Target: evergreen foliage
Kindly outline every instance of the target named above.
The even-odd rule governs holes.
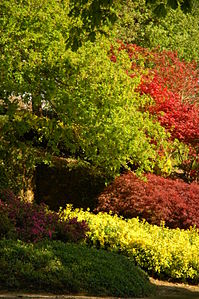
[[[58,242],[43,242],[36,244],[28,244],[20,241],[0,240],[0,262],[1,266],[0,273],[0,285],[10,289],[19,290],[27,290],[42,291],[49,291],[54,293],[71,294],[83,293],[87,295],[93,295],[121,297],[140,297],[150,295],[154,289],[150,284],[147,275],[139,268],[135,266],[132,260],[120,255],[100,250],[92,249],[82,245]]]

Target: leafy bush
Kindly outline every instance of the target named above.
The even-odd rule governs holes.
[[[199,48],[199,37],[198,24],[199,8],[198,1],[194,1],[195,3],[191,12],[192,13],[184,13],[179,5],[178,9],[169,9],[166,17],[162,18],[158,18],[151,15],[151,13],[148,14],[148,21],[142,27],[142,31],[140,31],[140,35],[137,40],[138,43],[145,47],[153,48],[159,46],[161,50],[167,49],[168,50],[178,51],[181,57],[188,61],[196,60],[198,64],[199,58],[198,54]]]
[[[86,235],[87,230],[88,232],[88,227],[87,223],[83,220],[80,222],[78,221],[76,217],[72,218],[74,219],[70,219],[67,221],[57,221],[56,228],[56,239],[66,242],[69,241],[77,242],[82,240],[85,239]]]
[[[113,216],[106,213],[98,213],[97,215],[77,209],[73,210],[69,206],[64,210],[62,211],[61,216],[65,219],[77,217],[79,221],[86,220],[89,226],[90,231],[87,234],[88,238],[87,241],[89,245],[99,248],[104,248],[110,251],[117,252],[130,257],[141,267],[154,277],[170,280],[193,283],[198,283],[199,277],[199,239],[198,230],[192,228],[188,230],[173,229],[165,228],[163,225],[159,227],[155,225],[151,225],[146,222],[142,222],[135,218],[125,220],[115,215]]]
[[[155,50],[151,51],[151,55],[150,60],[153,65],[152,69],[155,75],[158,82],[162,87],[166,87],[175,94],[178,94],[182,100],[182,102],[191,103],[198,102],[199,98],[199,87],[198,80],[199,72],[198,68],[197,63],[193,61],[191,62],[187,62],[179,58],[178,53],[170,51],[159,51]]]
[[[146,181],[136,177],[132,172],[127,172],[114,180],[100,195],[98,199],[98,206],[96,211],[104,211],[108,212],[111,211],[116,214],[129,218],[136,217],[138,216],[145,219],[150,223],[160,225],[161,221],[164,221],[166,226],[173,228],[184,228],[186,229],[194,225],[199,228],[199,185],[195,183],[188,184],[178,179],[174,180],[150,174],[145,175]]]
[[[0,284],[7,288],[12,289],[28,289],[66,293],[82,293],[105,296],[126,297],[135,297],[149,295],[152,289],[146,274],[142,270],[135,266],[131,259],[115,254],[106,252],[102,250],[91,249],[81,245],[71,244],[65,244],[61,242],[45,242],[34,244],[28,244],[20,241],[16,242],[3,240],[5,241],[0,241]]]
[[[2,237],[10,238],[14,238],[15,233],[16,233],[14,224],[13,224],[9,218],[8,214],[3,204],[0,199],[0,239],[4,238]]]
[[[6,190],[1,192],[2,197],[4,201],[0,201],[0,214],[3,214],[3,220],[3,225],[0,230],[0,236],[9,235],[11,231],[15,231],[15,237],[21,240],[28,242],[37,242],[44,239],[53,239],[65,241],[72,241],[77,242],[83,240],[88,229],[88,227],[85,221],[79,222],[76,218],[65,221],[60,221],[58,214],[54,212],[49,210],[45,204],[37,204],[23,201],[14,196],[13,192]]]

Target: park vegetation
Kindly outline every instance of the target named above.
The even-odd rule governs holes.
[[[9,289],[15,288],[22,289],[28,286],[54,292],[76,293],[128,297],[150,295],[152,291],[146,272],[153,277],[197,284],[199,277],[198,234],[199,178],[199,5],[197,0],[157,0],[113,1],[33,0],[29,1],[3,0],[0,4],[0,238],[0,284]],[[89,207],[94,205],[88,202],[88,210],[74,209],[69,205],[55,212],[42,203],[30,202],[25,195],[39,164],[53,166],[55,158],[76,161],[74,165],[89,167],[104,179],[106,185],[95,201],[97,203],[91,214]]]

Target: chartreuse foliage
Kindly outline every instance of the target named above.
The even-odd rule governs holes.
[[[90,230],[88,233],[88,244],[98,248],[104,248],[110,251],[119,252],[132,258],[136,264],[146,270],[149,274],[159,278],[169,279],[187,282],[197,283],[199,278],[199,252],[198,254],[199,238],[198,231],[192,228],[189,230],[171,229],[165,228],[162,224],[161,228],[155,225],[151,225],[146,222],[142,222],[135,218],[127,220],[121,218],[115,215],[114,216],[106,213],[98,213],[96,216],[88,211],[85,212],[81,210],[72,210],[71,206],[67,206],[66,209],[60,212],[61,217],[65,218],[76,217],[80,220],[86,220],[89,226]]]
[[[0,240],[0,283],[4,288],[15,289],[26,289],[27,287],[37,291],[42,290],[60,293],[82,293],[92,295],[123,297],[140,297],[150,295],[153,290],[149,282],[147,275],[140,269],[134,265],[133,261],[123,256],[111,253],[105,251],[88,248],[86,246],[52,241],[50,242],[43,242],[36,244],[25,243],[21,241],[16,242],[8,240]]]
[[[91,0],[89,6],[81,6],[81,2],[69,0],[57,1],[38,0],[26,1],[5,0],[0,2],[0,58],[1,62],[0,69],[0,114],[7,114],[0,117],[1,138],[0,143],[0,187],[9,186],[17,190],[25,188],[28,184],[28,179],[32,174],[36,164],[40,162],[48,162],[51,154],[58,154],[61,141],[66,152],[69,148],[71,153],[75,151],[73,141],[75,139],[71,130],[71,122],[68,118],[68,126],[65,130],[56,114],[68,114],[67,110],[58,110],[60,93],[64,97],[64,90],[68,88],[69,77],[77,71],[72,66],[70,46],[77,47],[84,41],[91,39],[92,33],[97,34],[109,19],[113,20],[114,12],[111,12],[112,3],[103,2],[99,7],[93,6]],[[41,116],[41,110],[45,107],[54,116],[51,120]],[[41,148],[35,151],[34,145]],[[96,24],[94,16],[98,17]],[[91,7],[93,15],[91,19]],[[63,135],[66,136],[63,142]]]
[[[72,79],[73,83],[61,99],[61,108],[69,113],[61,118],[63,123],[68,126],[68,119],[71,120],[77,142],[75,145],[80,147],[83,154],[79,156],[89,161],[95,165],[109,173],[114,174],[119,172],[121,166],[125,167],[130,163],[137,166],[138,171],[147,170],[152,170],[155,165],[162,168],[167,158],[159,159],[157,153],[158,148],[163,147],[167,151],[171,145],[167,143],[168,136],[158,122],[146,112],[142,109],[150,99],[146,96],[141,97],[135,90],[139,83],[139,76],[132,79],[128,77],[125,71],[127,63],[129,64],[128,56],[124,53],[120,52],[116,63],[112,63],[107,54],[111,44],[106,40],[99,39],[93,46],[89,43],[75,54],[73,54],[74,64],[79,70]],[[151,140],[156,140],[156,145],[152,144]]]
[[[55,113],[56,117],[50,118],[38,115],[22,110],[13,112],[11,108],[14,104],[8,102],[7,121],[5,121],[2,130],[3,134],[2,139],[3,146],[2,151],[4,157],[4,167],[10,169],[9,173],[13,174],[15,169],[28,170],[33,169],[38,161],[46,160],[46,153],[48,158],[52,153],[57,155],[61,152],[65,156],[77,157],[99,168],[109,177],[119,173],[121,167],[127,168],[129,164],[134,166],[138,172],[144,171],[153,171],[153,168],[164,169],[169,153],[174,150],[172,144],[167,142],[168,136],[155,118],[142,108],[151,100],[145,95],[140,96],[136,89],[140,81],[139,77],[131,78],[125,73],[126,65],[130,65],[127,54],[120,52],[116,63],[112,63],[109,57],[110,43],[106,38],[99,37],[95,44],[88,42],[75,53],[70,50],[62,53],[63,60],[51,61],[49,72],[47,76],[43,78],[43,72],[39,73],[39,81],[42,77],[43,88],[48,95],[44,96],[45,104]],[[46,51],[42,50],[38,56],[45,56]],[[164,153],[161,157],[157,150],[161,148]],[[23,80],[29,85],[29,80],[23,76]],[[58,76],[54,67],[59,65]],[[11,159],[14,163],[10,165],[5,165]],[[34,77],[33,84],[37,82],[38,77]],[[63,80],[59,82],[59,74]],[[16,93],[20,90],[17,86]],[[41,96],[42,89],[38,92]],[[45,62],[40,65],[45,66]],[[52,83],[50,78],[52,73]]]

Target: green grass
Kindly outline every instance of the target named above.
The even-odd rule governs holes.
[[[124,297],[136,297],[150,295],[153,289],[146,274],[139,268],[135,266],[133,262],[128,258],[121,255],[86,247],[85,245],[80,245],[69,243],[63,243],[59,241],[51,241],[34,244],[28,244],[20,241],[0,240],[0,285],[9,290],[15,289],[22,290],[26,289],[31,290],[36,290],[49,291],[57,293],[82,293],[92,295]]]

